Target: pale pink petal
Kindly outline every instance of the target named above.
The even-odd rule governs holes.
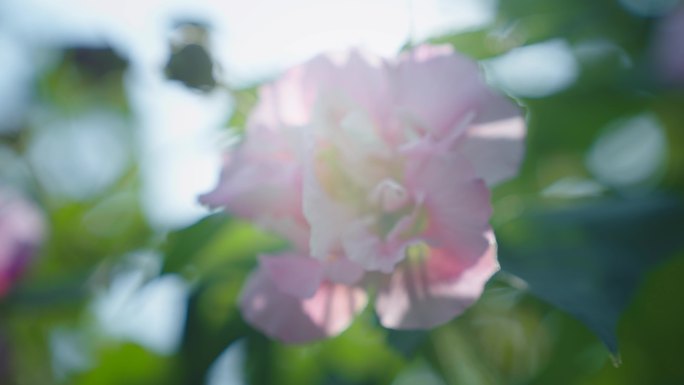
[[[523,158],[526,129],[525,121],[519,108],[508,100],[498,95],[490,94],[489,100],[484,105],[474,122],[456,144],[455,149],[463,154],[472,164],[477,175],[484,179],[487,185],[491,186],[504,181],[516,175]]]
[[[293,248],[309,255],[310,230],[306,221],[299,216],[296,217],[290,216],[275,217],[271,216],[265,215],[255,220],[255,222],[259,224],[265,229],[279,235],[288,241]]]
[[[312,102],[306,95],[306,90],[303,83],[306,69],[302,66],[291,69],[275,82],[262,86],[259,90],[259,94],[258,103],[251,112],[248,121],[248,127],[264,126],[274,130],[279,130],[286,126],[297,126],[305,124],[310,117]]]
[[[382,240],[377,234],[377,218],[367,217],[352,222],[342,237],[343,250],[349,259],[362,266],[369,271],[379,271],[387,273],[391,272],[397,264],[405,258],[405,250],[410,245],[424,240],[423,234],[414,234],[413,228],[417,225],[423,206],[422,199],[418,199],[411,212],[403,216],[398,217]]]
[[[360,265],[353,262],[344,257],[337,257],[330,261],[325,262],[325,275],[326,279],[334,283],[349,285],[356,284],[364,275],[366,271]]]
[[[464,128],[459,124],[468,114],[477,113],[481,107],[481,102],[488,91],[481,77],[479,68],[474,61],[444,47],[422,46],[402,56],[398,64],[392,71],[392,83],[397,111],[417,129],[419,133],[429,133],[438,139],[453,135],[455,129]]]
[[[324,268],[321,262],[308,256],[304,256],[295,254],[283,254],[275,256],[268,256],[264,255],[260,256],[259,260],[261,268],[268,273],[271,280],[277,287],[282,292],[298,298],[310,298],[315,294],[322,282],[324,277]]]
[[[313,297],[303,300],[289,295],[281,291],[270,278],[269,274],[259,268],[249,278],[243,290],[240,306],[245,320],[265,334],[286,343],[305,343],[326,338],[339,334],[349,326],[356,315],[363,310],[367,302],[367,297],[364,291],[357,287],[347,286],[326,282],[321,285]]]
[[[337,250],[340,246],[342,233],[344,234],[350,223],[352,214],[342,206],[329,200],[321,192],[318,196],[315,192],[311,195],[305,195],[304,206],[304,213],[311,228],[309,248],[312,256],[319,259],[323,260],[327,258]]]
[[[238,216],[255,221],[268,230],[276,232],[286,237],[298,246],[306,244],[308,240],[308,226],[302,213],[301,168],[295,164],[280,164],[276,162],[239,162],[239,158],[231,159],[227,158],[218,183],[214,190],[199,197],[201,203],[211,207],[221,207]]]
[[[300,87],[302,70],[295,69],[289,72],[279,82],[262,87],[260,100],[248,120],[248,134],[238,148],[224,158],[224,166],[218,183],[214,190],[200,197],[200,202],[211,207],[222,207],[233,213],[245,218],[264,222],[289,220],[293,223],[305,223],[301,210],[301,166],[297,160],[301,155],[300,130],[294,124],[304,123],[309,106],[303,104]]]
[[[395,265],[404,258],[405,243],[388,239],[384,240],[379,237],[373,229],[376,225],[374,218],[365,218],[355,221],[350,224],[342,235],[342,245],[346,256],[352,261],[364,267],[364,269],[371,271],[376,271],[391,272]]]
[[[315,171],[316,164],[314,159],[309,159],[304,165],[303,188],[303,213],[311,229],[309,249],[312,256],[321,260],[325,260],[341,247],[341,237],[354,219],[355,213],[353,208],[334,200],[320,183]],[[313,150],[310,157],[314,157]]]
[[[393,212],[406,206],[410,202],[410,197],[406,189],[399,183],[391,179],[386,178],[377,184],[370,194],[370,202],[379,207],[385,212]]]
[[[407,172],[407,185],[411,191],[422,199],[428,226],[423,234],[423,240],[435,247],[448,249],[458,254],[460,258],[472,261],[484,253],[488,246],[488,241],[483,234],[488,227],[492,209],[489,201],[490,195],[484,181],[476,176],[469,161],[458,153],[441,150],[435,144],[433,153],[427,153],[422,149],[417,149],[418,157]]]
[[[473,264],[463,264],[464,259],[443,250],[432,249],[422,260],[407,260],[398,267],[379,290],[375,305],[376,311],[383,326],[394,329],[427,329],[443,324],[461,314],[479,298],[487,281],[500,268],[496,259],[496,246],[491,235],[491,242],[483,255]]]
[[[387,74],[384,63],[378,58],[367,53],[352,49],[349,53],[344,53],[328,55],[321,55],[306,63],[306,75],[303,83],[308,92],[307,97],[312,103],[318,98],[327,98],[332,97],[351,102],[359,107],[376,119],[381,119],[387,111],[389,99],[389,90]]]
[[[332,144],[338,153],[338,162],[340,169],[345,171],[345,175],[350,182],[364,189],[371,189],[387,175],[387,166],[392,154],[392,149],[382,136],[381,130],[368,114],[357,108],[350,107],[350,111],[344,114],[339,122],[330,126],[326,133],[325,141]],[[318,124],[314,121],[313,125]]]
[[[291,202],[297,202],[297,169],[289,165],[282,165],[278,167],[274,164],[256,162],[240,164],[227,160],[222,172],[219,182],[214,190],[200,196],[200,202],[211,207],[227,207],[232,212],[244,217],[251,218],[260,216],[260,212],[279,213],[291,211]]]

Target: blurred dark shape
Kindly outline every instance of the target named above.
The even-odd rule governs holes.
[[[123,112],[128,110],[128,102],[124,87],[124,75],[129,66],[129,60],[105,42],[92,45],[67,45],[62,48],[62,55],[61,59],[41,74],[38,80],[38,98],[52,104],[60,109],[83,112],[95,106],[106,106],[116,108]]]
[[[654,51],[655,69],[661,80],[675,86],[684,86],[684,4],[664,17],[659,21],[655,32]]]
[[[8,130],[4,131],[0,131],[0,144],[6,145],[16,150],[21,149],[23,145],[23,139],[21,125],[15,129]]]
[[[397,352],[407,359],[411,359],[417,355],[419,351],[425,344],[429,337],[429,331],[425,330],[388,330],[387,335],[387,344],[393,348]]]
[[[0,383],[7,385],[14,384],[13,377],[11,369],[11,351],[9,346],[7,340],[3,334],[0,334]]]
[[[85,46],[76,46],[65,49],[64,58],[65,62],[71,62],[87,81],[99,83],[104,81],[112,75],[120,75],[128,68],[128,61],[108,46],[97,47]]]
[[[649,199],[642,199],[607,201],[569,209],[531,213],[502,227],[499,232],[499,255],[502,269],[518,276],[527,282],[532,293],[576,317],[597,334],[614,355],[618,355],[617,325],[621,315],[639,284],[649,270],[684,248],[684,238],[680,235],[684,225],[684,205],[681,201],[670,198],[654,197]]]
[[[212,61],[207,51],[203,46],[196,44],[189,44],[182,47],[177,51],[172,54],[166,66],[166,74],[169,79],[182,82],[185,86],[203,91],[209,91],[216,86],[216,82],[212,75],[213,67]]]
[[[208,48],[208,26],[200,22],[192,21],[179,21],[174,24],[174,32],[178,35],[171,42],[172,53],[165,67],[165,73],[168,79],[179,81],[189,88],[205,92],[211,91],[217,84],[214,75],[214,64]]]

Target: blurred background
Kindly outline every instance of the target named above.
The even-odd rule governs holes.
[[[22,192],[43,211],[48,223],[47,238],[24,276],[0,302],[0,385],[107,384],[226,384],[440,384],[684,384],[684,203],[684,5],[676,0],[345,0],[164,1],[160,0],[3,0],[0,4],[0,184]],[[212,188],[219,173],[221,151],[239,140],[245,117],[255,100],[255,88],[287,68],[320,52],[359,46],[388,56],[422,42],[449,44],[480,62],[488,82],[523,105],[529,122],[526,159],[519,177],[494,189],[492,221],[500,244],[502,271],[490,282],[482,299],[462,316],[432,332],[391,332],[380,327],[370,307],[341,337],[305,346],[284,346],[269,340],[243,323],[235,306],[241,285],[259,253],[284,247],[282,241],[228,215],[211,213],[197,204],[196,196]]]

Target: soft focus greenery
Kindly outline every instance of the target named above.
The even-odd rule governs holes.
[[[398,332],[382,329],[369,307],[342,336],[306,346],[285,346],[269,340],[244,323],[235,305],[243,281],[256,263],[256,254],[286,248],[286,243],[226,214],[213,214],[182,230],[162,231],[149,224],[140,206],[141,176],[131,120],[131,103],[124,89],[127,61],[106,48],[58,47],[62,57],[35,81],[32,103],[49,112],[47,119],[26,118],[17,133],[0,134],[0,151],[16,155],[14,162],[0,165],[1,177],[28,193],[47,212],[51,235],[23,282],[0,303],[0,385],[209,384],[209,369],[228,347],[238,358],[230,372],[250,384],[571,384],[660,385],[684,383],[684,305],[684,155],[684,88],[664,82],[654,68],[651,45],[659,18],[630,13],[616,0],[502,0],[495,22],[484,29],[436,38],[434,42],[449,44],[483,62],[516,48],[559,38],[567,39],[579,66],[579,76],[569,87],[545,97],[516,97],[526,111],[529,124],[526,159],[519,177],[494,189],[494,225],[500,245],[502,271],[489,283],[483,298],[464,315],[432,331]],[[130,147],[124,173],[104,190],[78,199],[45,188],[28,161],[27,147],[53,116],[74,117],[104,109],[123,121],[118,133]],[[180,343],[176,351],[159,353],[137,342],[104,334],[93,316],[93,302],[122,276],[137,271],[142,282],[153,282],[158,276],[180,276],[189,287]],[[655,121],[665,137],[664,162],[646,178],[633,183],[619,183],[593,171],[589,158],[600,140],[622,123],[641,115]],[[211,56],[194,42],[177,50],[163,73],[200,93],[219,86],[211,76]],[[225,126],[240,129],[255,98],[255,89],[232,89],[237,109]],[[638,151],[639,141],[622,150],[618,155]],[[581,186],[591,186],[589,193],[571,193]],[[162,257],[139,257],[141,251]]]

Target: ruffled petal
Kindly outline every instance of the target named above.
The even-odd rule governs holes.
[[[366,307],[367,299],[366,293],[361,289],[357,287],[324,282],[312,297],[307,299],[300,299],[280,291],[267,272],[259,268],[249,278],[243,290],[240,305],[244,319],[253,326],[265,334],[286,343],[306,343],[337,335],[346,329],[351,323],[354,317]]]
[[[291,165],[277,165],[265,162],[233,162],[229,159],[226,159],[218,184],[211,192],[201,195],[199,199],[201,203],[211,207],[226,207],[232,212],[250,219],[257,218],[266,213],[274,215],[279,215],[296,212],[301,195],[298,181],[300,177],[297,168]]]
[[[216,187],[210,192],[199,196],[200,203],[212,207],[221,207],[234,214],[243,218],[253,220],[267,230],[272,231],[285,237],[301,250],[305,250],[308,246],[309,231],[307,223],[302,213],[302,206],[301,167],[292,163],[281,164],[273,161],[242,161],[238,158],[234,160],[226,156],[224,167]]]
[[[260,126],[275,130],[288,126],[299,126],[305,124],[310,118],[313,100],[306,95],[312,92],[304,84],[305,66],[299,66],[290,70],[275,82],[262,86],[259,90],[258,102],[250,114],[248,121],[248,127],[256,127]]]
[[[310,236],[309,249],[312,256],[321,260],[325,260],[341,248],[341,237],[354,219],[355,214],[353,208],[335,200],[331,194],[344,194],[348,192],[339,189],[335,186],[324,186],[318,175],[316,154],[314,150],[315,142],[307,141],[308,156],[303,165],[303,214],[311,230]]]
[[[459,154],[439,148],[438,144],[433,145],[433,151],[429,151],[431,142],[426,141],[426,145],[416,149],[417,155],[407,171],[407,186],[422,202],[426,226],[421,235],[423,240],[432,246],[441,249],[448,249],[466,261],[474,261],[484,253],[489,245],[484,233],[489,226],[489,219],[491,215],[490,194],[483,180],[477,177],[469,161]]]
[[[490,94],[489,100],[483,103],[483,108],[479,115],[463,136],[456,146],[456,150],[461,152],[472,164],[477,175],[481,177],[490,186],[500,183],[516,175],[524,155],[524,143],[526,132],[526,125],[520,109],[510,101],[499,95]]]
[[[392,84],[398,112],[413,125],[420,135],[428,133],[438,139],[454,135],[453,131],[465,129],[460,123],[468,115],[477,112],[488,89],[482,78],[477,63],[445,46],[422,46],[403,55],[392,73]]]
[[[375,119],[379,120],[384,117],[390,101],[388,79],[384,64],[381,59],[359,50],[353,50],[347,53],[318,56],[306,63],[306,73],[304,77],[304,87],[308,90],[307,97],[312,103],[318,98],[334,98],[352,103],[371,115]]]
[[[390,272],[398,262],[402,259],[404,254],[403,245],[399,242],[394,242],[382,239],[370,228],[375,225],[371,218],[367,218],[355,221],[350,225],[342,236],[342,241],[343,249],[348,258],[354,262],[360,265],[365,269],[371,271],[377,271]]]
[[[357,283],[365,274],[365,269],[359,265],[342,256],[326,262],[324,265],[325,272],[325,276],[330,282],[347,285],[352,285]]]
[[[353,213],[344,206],[333,201],[317,186],[312,184],[305,186],[303,207],[305,216],[311,228],[309,248],[312,256],[321,260],[325,260],[341,247],[341,235],[344,234],[353,218]]]
[[[418,260],[408,260],[403,263],[389,276],[380,289],[375,304],[376,311],[383,326],[394,329],[427,329],[443,324],[461,314],[479,298],[487,281],[499,268],[496,256],[496,246],[493,235],[489,234],[490,243],[484,254],[473,264],[464,263],[462,258],[443,250],[431,249],[428,255]]]

